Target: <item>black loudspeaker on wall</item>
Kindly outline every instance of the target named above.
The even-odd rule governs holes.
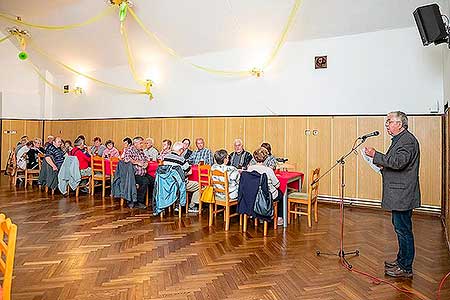
[[[446,25],[444,24],[440,10],[438,4],[425,5],[427,6],[418,7],[413,13],[414,18],[418,28],[424,47],[432,43],[436,45],[441,43],[448,42],[448,33],[446,29]]]

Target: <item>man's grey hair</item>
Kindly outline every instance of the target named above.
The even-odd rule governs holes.
[[[401,111],[394,111],[389,113],[395,115],[399,122],[400,121],[402,123],[402,127],[406,129],[408,129],[408,119],[407,114]]]
[[[235,144],[233,145],[239,144],[243,145],[243,143],[242,139],[238,138],[236,139],[235,139],[233,144]]]
[[[152,144],[153,146],[154,142],[154,139],[150,137],[149,136],[146,140],[146,141],[150,141]]]
[[[172,146],[172,150],[175,152],[177,152],[181,150],[182,148],[183,150],[183,143],[179,141],[177,142]]]
[[[133,144],[135,144],[141,141],[143,141],[143,138],[139,136],[135,137],[133,139]]]

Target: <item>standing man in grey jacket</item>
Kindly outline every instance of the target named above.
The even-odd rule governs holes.
[[[392,136],[392,142],[386,154],[383,154],[370,147],[365,148],[365,152],[368,156],[373,157],[373,163],[381,167],[383,186],[382,207],[388,210],[392,211],[392,221],[398,240],[398,246],[399,248],[396,260],[391,261],[385,261],[385,274],[389,276],[409,278],[413,276],[412,267],[415,253],[414,240],[412,226],[412,209],[420,207],[421,200],[419,182],[419,168],[420,156],[419,143],[413,134],[408,131],[408,119],[406,114],[399,111],[388,113],[385,125],[388,134]]]

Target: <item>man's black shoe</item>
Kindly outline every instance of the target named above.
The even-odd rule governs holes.
[[[132,202],[127,202],[127,204],[128,208],[132,208],[131,209],[135,207],[134,203]]]
[[[136,203],[138,204],[135,204],[134,208],[142,209],[146,209],[148,207],[146,205],[141,203]]]
[[[413,275],[412,271],[409,272],[404,270],[397,266],[391,269],[386,269],[385,272],[386,275],[397,278],[409,278],[413,277]]]
[[[384,264],[385,268],[390,268],[388,269],[394,268],[398,266],[397,260],[393,260],[395,261],[385,261]]]

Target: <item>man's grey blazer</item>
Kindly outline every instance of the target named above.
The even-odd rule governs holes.
[[[382,207],[388,210],[405,211],[420,207],[421,199],[419,181],[419,173],[420,153],[419,144],[414,135],[407,130],[404,130],[394,139],[386,154],[376,152],[372,163],[383,167],[382,172],[383,189],[382,198]]]

